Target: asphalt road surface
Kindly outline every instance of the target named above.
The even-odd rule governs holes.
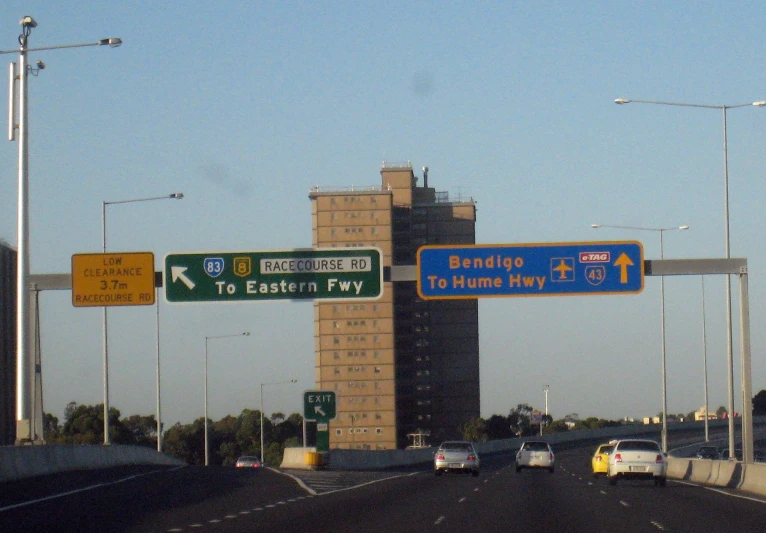
[[[593,478],[590,469],[591,447],[557,452],[555,472],[525,470],[517,475],[510,454],[484,458],[479,478],[457,474],[436,477],[429,469],[391,472],[275,471],[265,469],[258,471],[220,467],[188,467],[176,468],[134,467],[63,474],[0,484],[0,532],[121,532],[142,533],[187,532],[209,533],[230,532],[321,532],[344,533],[375,532],[595,532],[653,532],[660,531],[722,533],[766,531],[766,498],[670,480],[664,489],[646,481],[621,481],[613,488],[602,478]]]

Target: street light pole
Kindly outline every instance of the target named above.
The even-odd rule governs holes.
[[[734,105],[707,105],[673,102],[638,100],[619,98],[613,101],[619,105],[633,103],[713,109],[718,109],[722,111],[723,123],[724,182],[725,212],[725,247],[726,259],[731,258],[730,249],[729,193],[728,160],[727,131],[727,110],[737,108],[753,106],[760,107],[766,106],[766,100]],[[727,273],[726,280],[726,309],[727,331],[727,370],[729,446],[730,460],[735,458],[734,421],[733,416],[734,411],[734,381],[733,344],[731,294],[731,277]],[[751,391],[743,391],[743,394],[749,394]],[[749,381],[749,373],[744,379]]]
[[[548,399],[549,385],[545,385],[544,387],[545,399],[545,413],[546,417],[549,413],[548,410]]]
[[[208,346],[209,340],[243,336],[250,336],[249,331],[237,334],[222,335],[216,336],[206,336],[205,341],[204,379],[204,462],[205,466],[209,466],[209,452],[208,423]]]
[[[293,383],[297,383],[297,379],[291,379],[293,380],[268,383],[261,383],[260,386],[260,455],[260,460],[262,467],[264,464],[264,448],[265,444],[264,433],[264,415],[263,411],[264,407],[263,396],[263,390],[264,386],[269,385],[276,385]],[[305,440],[304,445],[305,447]]]
[[[661,346],[662,368],[662,430],[661,434],[662,448],[663,452],[667,453],[667,391],[666,368],[666,345],[665,322],[665,303],[664,276],[660,276],[661,300]],[[664,240],[663,235],[665,231],[684,230],[690,229],[688,225],[665,228],[651,228],[627,226],[591,224],[591,228],[612,228],[659,232],[660,236],[660,259],[664,259]]]
[[[102,306],[103,355],[104,410],[104,445],[110,444],[109,427],[109,408],[108,349],[107,306]],[[106,254],[107,248],[106,215],[106,209],[107,205],[130,203],[169,199],[183,199],[183,193],[173,193],[168,195],[145,198],[114,201],[102,201],[102,252]],[[156,334],[157,342],[157,417],[158,451],[161,451],[161,422],[160,399],[160,356],[159,345],[160,341],[159,322],[159,298],[157,298]]]
[[[19,38],[19,50],[0,51],[0,55],[19,52],[19,69],[17,73],[14,62],[10,64],[9,97],[9,141],[15,140],[15,133],[18,128],[18,180],[17,257],[17,297],[16,306],[17,383],[16,442],[33,439],[33,430],[30,422],[33,407],[32,392],[34,365],[29,343],[30,310],[29,297],[30,256],[29,247],[29,205],[28,158],[28,74],[35,75],[46,66],[42,61],[36,61],[37,68],[27,66],[27,52],[80,47],[108,45],[112,47],[119,47],[123,42],[118,38],[109,38],[93,43],[62,45],[32,48],[28,48],[28,38],[32,29],[37,27],[37,22],[30,16],[25,16],[20,22],[22,32]],[[17,79],[18,81],[18,110],[15,106]]]

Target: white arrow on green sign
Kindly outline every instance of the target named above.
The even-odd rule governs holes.
[[[336,418],[336,396],[334,391],[304,391],[304,419],[309,420],[315,420],[324,422]]]
[[[262,251],[224,252],[170,253],[165,256],[163,283],[166,301],[170,303],[262,301],[283,300],[313,300],[378,299],[383,293],[383,267],[381,250],[373,247],[354,248],[320,248]]]

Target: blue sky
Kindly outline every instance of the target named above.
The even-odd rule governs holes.
[[[690,231],[664,233],[665,258],[725,257],[723,130],[720,110],[638,104],[615,106],[615,97],[732,106],[766,99],[766,59],[762,53],[764,18],[749,2],[256,2],[80,2],[58,6],[50,2],[7,0],[0,5],[0,50],[15,50],[22,16],[31,14],[39,24],[30,37],[30,47],[88,42],[111,36],[122,37],[124,46],[31,52],[48,67],[29,82],[31,273],[69,273],[72,253],[101,252],[101,202],[184,193],[185,199],[109,206],[107,217],[109,251],[153,251],[158,270],[166,253],[302,248],[311,246],[310,187],[378,185],[381,161],[411,161],[414,169],[429,166],[429,186],[477,201],[477,242],[487,244],[640,240],[648,260],[660,258],[659,233],[589,227],[594,223],[660,228],[689,224]],[[661,410],[660,281],[649,276],[641,295],[489,299],[480,301],[481,415],[504,414],[521,402],[544,408],[543,386],[549,385],[549,407],[553,416],[644,417]],[[187,423],[203,414],[204,337],[250,331],[248,338],[218,339],[210,342],[209,413],[215,419],[258,405],[260,384],[297,379],[299,384],[265,387],[265,411],[300,412],[303,390],[314,388],[313,313],[311,303],[177,306],[160,303],[163,421]],[[754,394],[765,387],[766,252],[762,244],[766,125],[765,108],[745,107],[728,111],[731,256],[749,259]],[[94,404],[102,402],[101,309],[72,308],[70,292],[47,292],[41,296],[44,408],[60,417],[67,402]],[[685,414],[703,404],[702,292],[700,277],[673,277],[665,280],[668,411]],[[155,308],[110,308],[110,400],[124,415],[155,413]],[[708,369],[711,409],[726,404],[725,277],[705,277]],[[0,239],[16,243],[17,143],[0,143]],[[735,311],[735,398],[740,406],[738,316]]]

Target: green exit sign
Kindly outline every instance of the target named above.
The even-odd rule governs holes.
[[[336,418],[336,396],[334,391],[304,391],[304,419],[309,420],[315,420],[324,422]]]
[[[383,267],[381,250],[373,247],[355,248],[319,248],[265,251],[174,253],[166,254],[164,261],[164,288],[166,301],[170,303],[265,301],[280,300],[316,300],[378,299],[383,294]]]

